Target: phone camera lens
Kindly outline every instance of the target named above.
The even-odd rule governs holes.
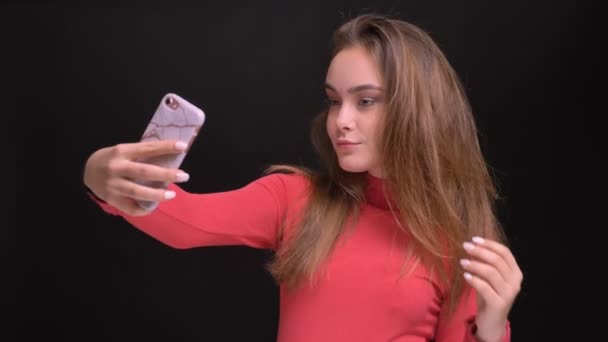
[[[178,104],[176,100],[171,97],[167,97],[165,100],[165,104],[170,107],[170,108],[175,110],[176,109],[178,108]]]

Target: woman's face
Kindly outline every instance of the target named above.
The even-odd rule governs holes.
[[[380,140],[380,124],[384,111],[384,99],[383,82],[380,72],[371,57],[363,47],[350,47],[343,50],[336,55],[330,64],[326,79],[326,91],[329,103],[329,111],[326,124],[327,131],[338,158],[339,164],[342,169],[349,172],[368,172],[374,176],[383,178],[383,171],[381,165],[379,144]]]

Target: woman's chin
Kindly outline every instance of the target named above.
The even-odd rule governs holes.
[[[364,163],[352,161],[347,161],[341,160],[340,159],[339,164],[342,170],[353,173],[356,173],[365,172],[369,170],[369,166]]]

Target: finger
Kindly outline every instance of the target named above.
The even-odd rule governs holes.
[[[112,193],[121,196],[127,197],[135,200],[150,201],[164,201],[169,200],[175,197],[176,193],[172,190],[160,189],[146,186],[138,184],[130,180],[124,179],[115,179],[111,184]]]
[[[498,295],[504,297],[509,295],[507,283],[507,280],[503,278],[503,277],[497,269],[490,265],[479,261],[467,259],[461,259],[460,262],[461,265],[465,271],[483,280],[489,284]]]
[[[173,182],[184,182],[189,179],[189,175],[185,172],[181,170],[163,167],[151,164],[130,161],[130,160],[122,159],[124,160],[118,160],[114,162],[113,171],[114,175],[129,178],[150,181]]]
[[[480,245],[485,247],[491,250],[500,255],[506,262],[511,271],[517,274],[521,277],[521,271],[515,258],[510,249],[504,245],[496,241],[490,239],[486,239],[479,237],[473,237],[472,240],[476,245]]]
[[[132,159],[140,159],[169,154],[179,153],[185,151],[189,145],[185,142],[176,140],[163,140],[159,141],[151,141],[132,143],[127,143],[119,144],[113,147],[115,153],[123,158]]]
[[[115,196],[108,200],[108,204],[109,204],[119,209],[129,215],[134,216],[141,216],[149,214],[150,212],[146,210],[141,207],[133,200],[127,197],[119,196]]]
[[[497,303],[501,301],[500,297],[488,283],[484,280],[465,271],[464,276],[465,280],[468,282],[487,303]]]
[[[466,242],[462,244],[466,251],[472,259],[488,264],[497,269],[501,276],[506,280],[512,277],[513,273],[502,256],[489,249],[479,245],[474,244],[470,242]]]

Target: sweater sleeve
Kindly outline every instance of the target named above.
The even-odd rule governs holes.
[[[435,342],[482,342],[475,337],[476,328],[475,321],[477,307],[476,300],[476,292],[471,288],[467,286],[467,292],[461,299],[451,316],[447,315],[447,302],[443,306],[439,318]],[[505,327],[505,334],[501,342],[511,342],[511,330],[509,320]]]
[[[171,200],[163,202],[151,213],[145,216],[131,216],[92,196],[93,200],[108,214],[120,216],[140,230],[165,244],[174,248],[183,249],[206,246],[233,245],[243,245],[263,249],[276,249],[277,240],[282,220],[287,210],[288,196],[304,185],[300,176],[277,174],[270,174],[255,180],[241,188],[223,192],[200,194],[187,192],[175,184],[170,184],[169,189],[176,192],[176,197]]]

